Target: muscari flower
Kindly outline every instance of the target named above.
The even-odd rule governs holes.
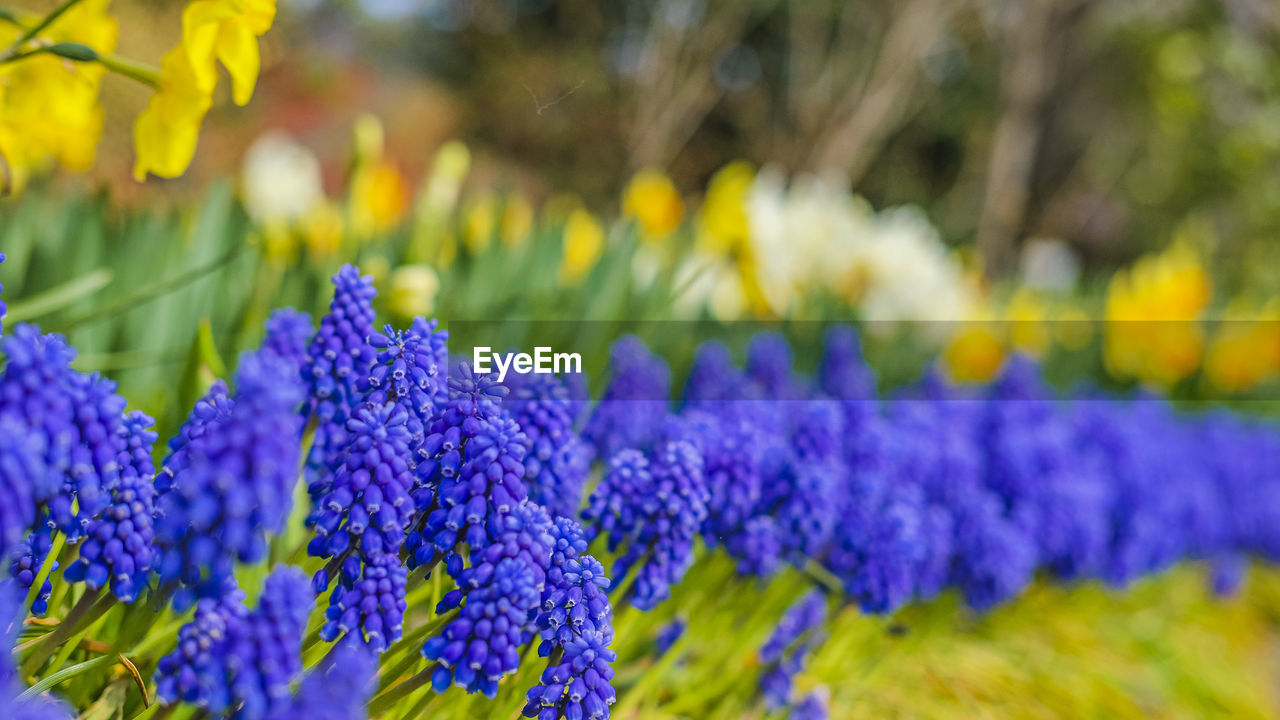
[[[543,639],[539,649],[539,655],[548,656],[555,647],[563,648],[575,638],[587,635],[601,635],[607,640],[612,638],[612,610],[606,594],[611,582],[602,564],[592,556],[584,554],[566,561],[560,568],[559,582],[549,584],[544,592],[540,610],[534,621]]]
[[[665,655],[683,635],[687,627],[687,620],[682,617],[677,617],[662,627],[657,634],[655,638],[655,647],[659,655]]]
[[[161,465],[161,471],[156,477],[155,482],[157,493],[162,495],[172,490],[173,478],[188,466],[188,448],[193,441],[218,428],[230,415],[235,403],[225,383],[220,379],[214,381],[204,396],[196,402],[190,414],[177,433],[168,442],[169,453]]]
[[[361,648],[344,644],[338,647],[332,658],[326,658],[319,667],[308,672],[302,679],[287,708],[276,714],[272,720],[366,720],[368,712],[366,706],[374,688],[372,681],[376,674],[377,666],[373,655]]]
[[[312,445],[307,458],[307,479],[314,500],[328,491],[327,478],[339,461],[346,442],[345,425],[347,418],[363,398],[357,384],[366,377],[375,360],[376,350],[366,341],[373,332],[374,311],[371,303],[377,293],[370,276],[360,276],[358,268],[345,264],[333,277],[335,289],[329,312],[321,320],[319,328],[311,340],[302,372],[304,382],[308,383],[308,396],[302,411],[317,423]]]
[[[17,586],[24,591],[30,588],[35,581],[52,548],[54,527],[46,510],[42,510],[37,514],[34,528],[19,546],[14,558],[9,565],[9,571]],[[35,615],[42,615],[47,612],[48,602],[52,593],[52,585],[49,579],[60,566],[56,560],[52,563],[50,573],[32,603],[31,610]]]
[[[121,601],[132,602],[142,588],[146,586],[154,555],[153,540],[154,536],[155,490],[152,480],[154,471],[149,450],[158,436],[151,428],[154,421],[144,413],[136,411],[126,416],[121,432],[125,440],[125,448],[120,455],[121,473],[110,490],[110,503],[102,513],[90,523],[85,540],[80,546],[77,560],[65,570],[64,578],[71,582],[84,581],[89,588],[96,589],[109,583],[112,593]]]
[[[422,649],[423,656],[438,664],[432,675],[432,687],[440,693],[455,683],[470,692],[481,692],[492,699],[496,694],[498,681],[505,675],[518,669],[525,627],[531,612],[538,607],[540,592],[537,583],[537,568],[518,558],[503,558],[482,583],[468,591],[458,615],[447,624],[441,635],[427,640]]]
[[[759,654],[760,662],[767,667],[761,678],[761,687],[767,706],[771,711],[789,704],[792,678],[802,669],[804,661],[813,645],[817,642],[822,624],[826,621],[827,604],[825,596],[819,590],[810,590],[788,609],[762,647]]]
[[[74,715],[63,703],[46,695],[40,695],[27,699],[19,699],[19,695],[25,688],[25,683],[21,680],[12,650],[15,640],[15,634],[21,624],[11,619],[19,617],[22,597],[10,583],[0,583],[0,617],[7,619],[0,623],[0,717],[22,720],[70,720]]]
[[[695,446],[685,440],[662,443],[656,450],[652,462],[634,450],[624,450],[611,458],[609,471],[593,495],[583,517],[589,521],[599,521],[601,529],[609,532],[609,545],[611,552],[625,541],[628,548],[618,559],[613,572],[615,582],[620,582],[632,568],[638,572],[630,602],[642,610],[651,609],[670,596],[670,587],[681,580],[693,560],[693,542],[707,516],[708,493],[702,471],[703,461]]]
[[[220,593],[225,579],[231,576],[234,562],[257,562],[266,551],[266,533],[280,531],[289,512],[298,463],[301,418],[295,410],[302,398],[302,388],[287,364],[270,353],[244,355],[238,373],[234,407],[227,419],[187,445],[187,467],[174,476],[172,489],[160,498],[156,533],[157,545],[162,549],[158,569],[163,582],[181,581],[188,589],[176,599],[181,607],[195,597]]]
[[[177,648],[159,661],[156,676],[157,697],[167,703],[185,702],[201,707],[215,716],[235,720],[266,720],[277,717],[291,705],[290,685],[302,671],[301,646],[312,599],[305,575],[295,568],[284,566],[273,571],[266,579],[257,611],[249,611],[243,602],[244,594],[229,580],[220,596],[199,599],[194,618],[180,629]]]
[[[747,383],[744,374],[734,366],[729,349],[721,341],[711,340],[701,344],[696,352],[683,393],[683,404],[686,409],[707,406],[720,407],[727,401],[744,399],[744,389]]]
[[[265,335],[261,344],[261,350],[275,354],[300,370],[307,362],[307,348],[315,330],[310,314],[288,307],[275,310],[265,323]]]
[[[627,335],[618,339],[611,348],[609,369],[611,379],[582,433],[583,438],[594,445],[599,457],[606,458],[625,448],[647,449],[656,441],[666,415],[670,394],[671,374],[665,360],[651,352],[638,337]]]
[[[474,374],[468,364],[462,363],[455,375],[449,379],[450,399],[440,416],[433,421],[423,445],[425,459],[417,467],[414,494],[418,515],[406,541],[411,566],[432,565],[438,560],[451,555],[458,544],[464,542],[472,548],[485,547],[490,536],[490,525],[499,526],[502,516],[511,512],[526,499],[524,458],[526,454],[526,438],[517,424],[502,412],[499,402],[508,389],[497,384],[492,376]]]
[[[610,717],[609,708],[616,700],[616,694],[610,682],[613,677],[612,663],[616,660],[616,653],[608,648],[609,640],[599,633],[588,633],[574,638],[564,646],[564,651],[558,663],[552,662],[543,673],[538,683],[528,691],[526,705],[522,712],[523,716],[543,720],[602,720]]]
[[[804,394],[792,373],[793,351],[783,334],[775,332],[761,332],[754,336],[748,344],[746,370],[747,380],[758,392],[760,397],[772,400],[795,400],[803,398]]]
[[[10,550],[22,541],[23,537],[33,526],[36,516],[36,507],[32,492],[32,484],[47,473],[41,435],[30,432],[16,420],[0,417],[0,557],[7,557]]]
[[[353,552],[368,557],[386,553],[398,553],[414,508],[410,492],[414,481],[409,468],[411,434],[408,425],[410,413],[405,405],[368,402],[357,408],[347,424],[348,442],[343,460],[329,484],[331,489],[320,498],[307,522],[317,533],[308,546],[308,553],[315,557],[344,559]],[[322,569],[317,576],[316,587],[321,590],[329,584],[327,570]]]
[[[552,516],[576,516],[587,476],[590,470],[591,448],[573,430],[573,401],[564,382],[550,375],[531,375],[513,391],[504,404],[505,408],[519,425],[526,436],[529,450],[524,460],[526,485],[531,499],[546,508]]]
[[[421,443],[425,428],[435,414],[436,402],[446,387],[445,367],[439,363],[439,355],[429,336],[422,335],[416,330],[396,331],[388,324],[382,334],[374,333],[369,336],[369,343],[376,351],[375,359],[369,374],[357,383],[357,388],[365,394],[365,401],[403,406],[409,411],[409,429],[413,437],[410,445],[416,449]]]
[[[335,641],[342,637],[352,639],[375,654],[383,652],[401,637],[406,601],[407,570],[395,552],[385,552],[361,558],[349,557],[343,565],[338,584],[332,592],[325,622],[320,631],[320,637],[327,641]]]

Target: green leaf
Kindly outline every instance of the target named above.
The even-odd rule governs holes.
[[[111,271],[105,268],[98,268],[75,279],[10,304],[6,320],[10,322],[23,322],[42,317],[71,305],[84,298],[90,297],[109,284],[113,277]]]

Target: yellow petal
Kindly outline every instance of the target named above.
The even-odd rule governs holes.
[[[227,69],[231,77],[233,86],[233,99],[235,103],[242,106],[248,103],[253,93],[260,68],[260,59],[257,38],[248,26],[240,22],[229,22],[222,25],[217,37],[216,52],[218,59]]]
[[[211,104],[211,97],[201,89],[189,61],[186,49],[180,46],[166,55],[163,61],[160,88],[152,97],[148,105],[136,120],[134,130],[136,157],[134,169],[135,178],[141,181],[149,173],[162,177],[171,178],[183,175],[194,155],[201,123]]]
[[[215,62],[216,50],[222,25],[236,17],[235,9],[228,3],[217,0],[197,0],[186,7],[183,14],[183,34],[182,45],[185,49],[192,72],[200,88],[208,93],[212,93],[217,81],[217,71]]]

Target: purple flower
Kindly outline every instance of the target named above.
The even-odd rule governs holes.
[[[599,457],[606,458],[625,448],[647,449],[656,441],[666,415],[670,396],[671,374],[665,360],[649,351],[639,338],[627,334],[615,341],[610,354],[610,381],[582,433],[584,439],[593,444]]]
[[[205,597],[198,601],[194,618],[180,629],[177,648],[159,661],[156,676],[157,697],[167,703],[184,702],[194,704],[217,716],[237,720],[265,720],[276,717],[291,705],[290,685],[301,672],[301,644],[312,600],[305,575],[295,568],[284,566],[267,577],[257,611],[250,612],[243,602],[244,594],[229,580],[219,597]]]
[[[29,431],[16,420],[0,417],[0,557],[7,557],[12,549],[22,541],[23,537],[33,526],[36,515],[36,508],[32,493],[32,482],[47,475],[42,436]]]
[[[257,562],[266,551],[266,532],[280,532],[290,509],[298,465],[301,417],[295,412],[303,391],[288,365],[270,353],[244,355],[237,376],[237,391],[234,407],[227,419],[187,445],[187,467],[174,476],[172,490],[161,497],[155,535],[162,552],[158,567],[162,581],[181,581],[189,590],[176,598],[180,607],[196,596],[205,597],[220,593],[236,562]]]
[[[552,375],[530,375],[516,388],[505,403],[505,408],[525,433],[529,450],[524,460],[526,485],[531,499],[544,507],[553,515],[575,516],[581,502],[584,483],[590,470],[593,449],[573,431],[574,405],[567,386]]]
[[[333,278],[335,289],[329,312],[323,318],[307,350],[307,358],[302,367],[302,376],[309,389],[303,409],[305,415],[317,422],[313,442],[307,458],[307,478],[309,487],[321,494],[328,491],[323,480],[341,460],[341,454],[346,442],[345,432],[346,420],[363,398],[357,384],[367,376],[375,358],[375,349],[366,341],[373,332],[374,311],[371,303],[377,293],[370,276],[360,276],[358,268],[345,264]]]
[[[538,683],[528,691],[526,705],[522,712],[523,716],[540,720],[603,720],[610,716],[609,707],[616,702],[616,694],[611,684],[613,673],[612,663],[616,660],[616,654],[608,647],[609,639],[598,633],[589,633],[575,638],[565,645],[559,662],[551,662],[543,673]]]
[[[416,330],[396,331],[388,324],[382,334],[370,334],[369,343],[376,351],[376,357],[368,376],[359,381],[358,388],[365,393],[365,401],[401,405],[409,410],[410,430],[415,440],[410,444],[416,448],[420,443],[425,428],[435,413],[437,399],[446,391],[446,367],[438,363],[438,354],[431,337],[420,335]]]
[[[381,653],[401,637],[404,614],[407,607],[406,598],[407,570],[394,551],[362,557],[350,556],[343,565],[338,584],[331,594],[330,603],[320,635],[325,641],[334,641],[345,636],[375,654]]]
[[[634,451],[624,450],[612,459],[608,471],[583,514],[584,519],[599,521],[601,529],[608,531],[611,551],[625,540],[627,547],[613,569],[614,580],[619,583],[634,568],[637,573],[631,603],[643,610],[651,609],[669,597],[671,586],[680,582],[693,560],[693,542],[707,516],[708,493],[702,471],[703,461],[695,446],[685,440],[660,444],[651,463]]]
[[[109,584],[112,592],[120,601],[132,602],[146,585],[154,556],[153,540],[154,536],[155,490],[152,480],[154,472],[149,451],[157,436],[151,428],[154,421],[144,413],[135,411],[126,417],[122,431],[125,448],[120,455],[121,472],[110,490],[110,503],[104,511],[90,523],[85,540],[80,546],[77,560],[64,571],[64,578],[71,582],[84,581],[92,590]]]
[[[173,478],[188,467],[188,448],[193,441],[218,428],[230,416],[234,402],[225,383],[220,379],[214,381],[203,397],[196,402],[190,414],[175,436],[168,441],[169,453],[162,463],[162,469],[155,481],[157,493],[162,495],[172,490]]]
[[[261,351],[273,353],[299,370],[309,361],[307,351],[310,339],[315,331],[310,315],[289,307],[275,310],[265,323],[265,335],[261,344]]]
[[[358,647],[344,644],[337,649],[332,657],[324,660],[320,666],[307,673],[302,680],[288,707],[276,715],[272,720],[366,720],[368,713],[366,703],[372,694],[377,667],[373,655]]]
[[[655,645],[657,652],[660,656],[666,654],[683,635],[687,627],[687,620],[682,617],[677,617],[662,627],[655,638]]]
[[[427,640],[422,649],[424,657],[439,664],[432,676],[432,687],[440,693],[455,683],[470,692],[481,692],[491,698],[496,695],[498,680],[518,669],[525,624],[539,602],[540,590],[537,585],[537,568],[518,558],[503,558],[480,584],[467,592],[459,614],[445,626],[442,634]]]
[[[477,375],[464,363],[450,380],[450,398],[441,415],[433,421],[423,444],[425,459],[417,466],[414,499],[419,512],[406,541],[406,547],[410,552],[410,566],[431,565],[452,553],[457,545],[464,542],[474,549],[485,546],[490,536],[490,526],[500,526],[502,518],[526,499],[524,458],[526,454],[526,438],[518,425],[501,411],[499,401],[508,391],[490,376]]]

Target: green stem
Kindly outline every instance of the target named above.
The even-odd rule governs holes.
[[[405,681],[381,693],[370,701],[368,705],[368,712],[371,717],[385,711],[415,691],[430,683],[432,674],[439,665],[438,663],[433,663],[422,671]]]
[[[99,54],[96,60],[110,71],[154,88],[158,88],[160,83],[161,71],[153,66],[127,58],[112,54]]]
[[[62,5],[55,9],[30,28],[11,44],[0,56],[0,63],[8,62],[20,54],[21,47],[51,25],[60,17],[81,0],[67,0]]]
[[[100,598],[98,589],[86,592],[64,621],[51,632],[45,636],[31,649],[30,654],[24,661],[22,666],[25,674],[33,674],[56,649],[85,627],[94,622],[117,603],[116,598],[109,594]]]
[[[58,671],[44,678],[20,694],[18,699],[27,699],[35,697],[64,681],[109,665],[116,661],[117,657],[114,653],[100,656]]]
[[[56,532],[52,546],[30,587],[22,607],[22,615],[19,620],[25,617],[30,611],[44,584],[51,573],[52,569],[66,542],[66,535],[60,532]]]

